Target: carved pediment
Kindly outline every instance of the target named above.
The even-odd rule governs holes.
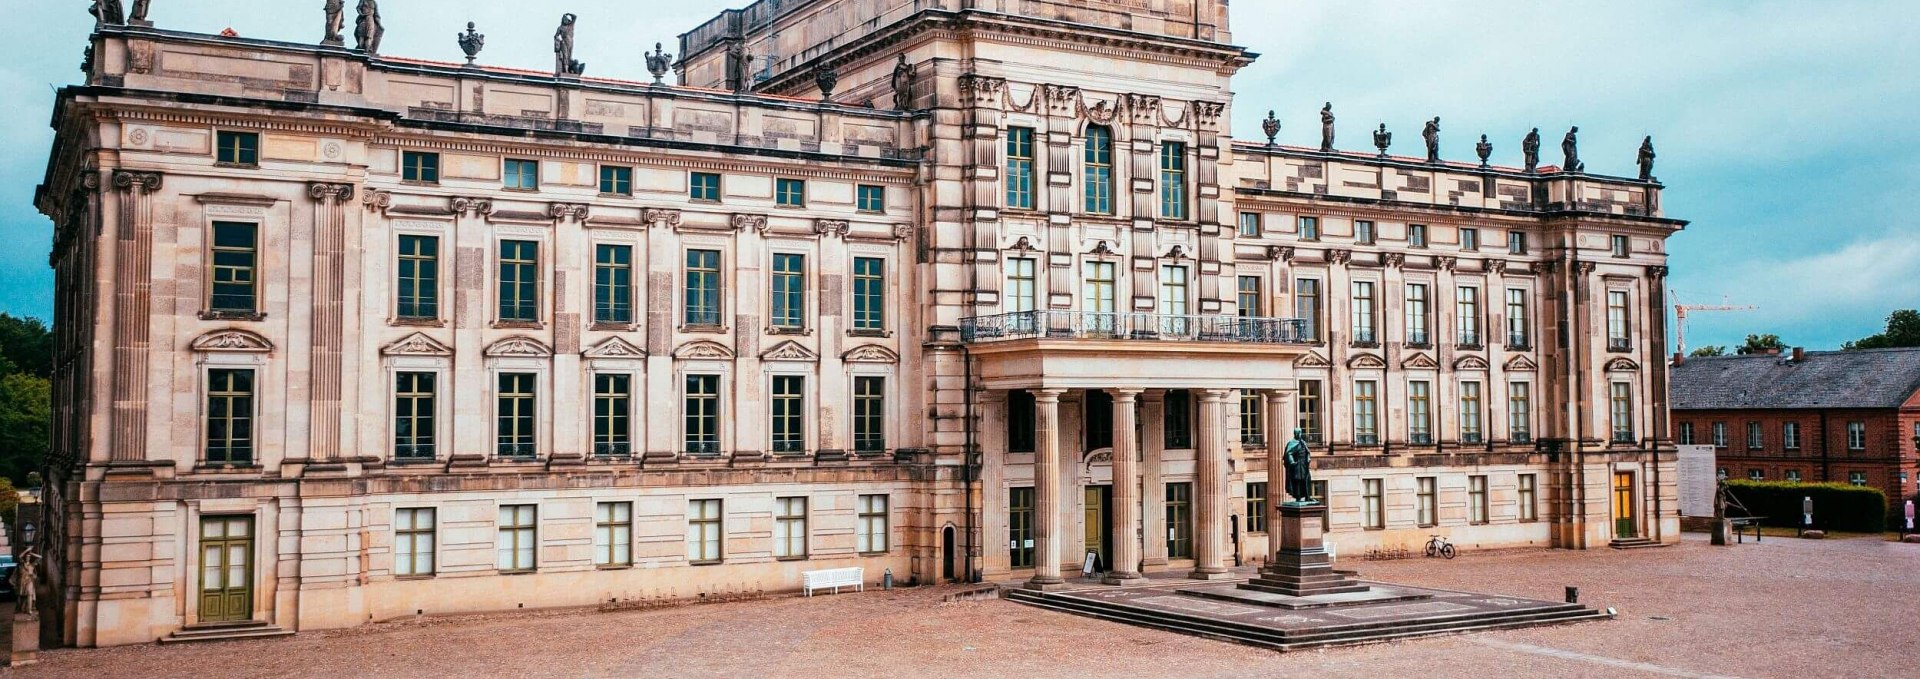
[[[1437,369],[1437,363],[1432,357],[1425,353],[1421,352],[1416,352],[1411,355],[1402,362],[1402,369],[1419,370],[1430,370]]]
[[[856,347],[844,353],[841,357],[843,361],[859,363],[874,363],[897,364],[900,359],[898,354],[884,346],[869,344]]]
[[[647,355],[644,350],[619,337],[611,337],[583,351],[582,355],[589,358],[643,358]]]
[[[454,353],[452,348],[421,332],[416,332],[381,348],[381,354],[386,355],[440,356],[450,356]]]
[[[263,353],[272,351],[273,347],[270,341],[257,333],[240,329],[223,329],[209,332],[197,338],[192,342],[191,347],[197,351],[242,352]]]
[[[542,357],[551,356],[553,352],[547,345],[533,338],[524,336],[514,336],[497,341],[485,350],[485,355],[491,357]]]
[[[1347,367],[1351,369],[1385,369],[1386,363],[1378,356],[1367,353],[1360,353],[1351,358],[1347,363]]]
[[[698,340],[681,345],[673,353],[673,358],[684,359],[707,360],[729,360],[734,358],[734,352],[725,346],[709,340]]]
[[[1299,368],[1322,368],[1331,367],[1331,362],[1317,351],[1310,351],[1294,360],[1294,367]]]
[[[788,340],[777,345],[764,352],[760,358],[765,361],[791,361],[806,362],[817,361],[819,357],[817,353],[794,341]]]
[[[1458,371],[1487,371],[1489,368],[1489,364],[1485,359],[1478,356],[1468,355],[1457,360],[1454,364],[1454,369]]]
[[[1526,355],[1518,355],[1509,360],[1505,365],[1506,371],[1519,372],[1528,372],[1535,371],[1539,368],[1536,363]]]
[[[1631,359],[1620,357],[1607,362],[1604,369],[1608,372],[1635,372],[1639,370],[1640,366]]]

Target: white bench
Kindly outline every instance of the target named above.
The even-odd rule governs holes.
[[[837,594],[840,587],[852,587],[859,591],[863,591],[864,579],[864,567],[849,567],[845,568],[803,571],[803,595],[810,596],[816,589],[830,589]]]

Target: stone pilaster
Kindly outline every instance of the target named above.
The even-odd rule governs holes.
[[[1112,399],[1112,507],[1111,565],[1104,581],[1108,584],[1125,584],[1142,579],[1138,569],[1141,559],[1139,446],[1135,406],[1141,389],[1111,389]]]
[[[342,361],[345,291],[345,204],[353,198],[356,189],[351,184],[309,183],[308,195],[314,201],[313,296],[310,317],[312,337],[310,402],[309,453],[314,460],[334,460],[340,456],[341,429]]]
[[[1284,459],[1284,450],[1287,443],[1292,437],[1291,393],[1276,390],[1266,392],[1267,414],[1266,422],[1267,478],[1264,518],[1269,534],[1269,543],[1277,550],[1279,541],[1274,537],[1279,534],[1280,528],[1278,508],[1286,499],[1285,489],[1287,476]]]
[[[119,212],[116,228],[115,291],[111,456],[112,462],[138,462],[147,460],[147,410],[152,284],[152,195],[162,186],[161,173],[120,170],[113,173],[113,186],[118,195]]]
[[[1063,537],[1064,523],[1060,512],[1061,502],[1060,435],[1059,426],[1061,389],[1040,389],[1033,392],[1036,404],[1034,482],[1035,491],[1034,530],[1036,543],[1035,558],[1035,572],[1027,586],[1034,589],[1042,589],[1062,585],[1060,544]]]
[[[1194,536],[1196,564],[1189,577],[1197,579],[1219,579],[1229,574],[1225,559],[1227,539],[1225,519],[1228,515],[1227,456],[1225,417],[1226,400],[1232,392],[1228,390],[1207,389],[1200,392],[1200,412],[1194,428],[1197,436],[1195,498],[1196,516]]]

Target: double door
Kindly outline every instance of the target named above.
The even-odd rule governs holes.
[[[233,517],[207,517],[202,519],[200,537],[199,620],[203,622],[233,622],[250,620],[253,616],[253,518],[249,516]]]
[[[1103,485],[1085,486],[1084,532],[1086,551],[1097,555],[1096,571],[1103,572],[1111,570],[1111,560],[1112,548],[1110,537],[1112,533],[1111,512],[1111,486]]]

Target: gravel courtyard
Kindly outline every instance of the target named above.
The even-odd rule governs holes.
[[[1003,601],[942,603],[948,587],[608,613],[577,611],[428,619],[272,640],[45,652],[40,665],[0,670],[0,677],[330,677],[1052,677],[1259,677],[1316,673],[1373,677],[1624,676],[1858,677],[1908,675],[1920,659],[1920,546],[1865,539],[1814,541],[1779,538],[1728,548],[1711,548],[1701,535],[1689,534],[1678,547],[1635,551],[1468,553],[1453,561],[1345,562],[1365,577],[1425,586],[1558,600],[1565,585],[1581,586],[1584,603],[1620,611],[1611,621],[1285,654],[1045,611]]]

